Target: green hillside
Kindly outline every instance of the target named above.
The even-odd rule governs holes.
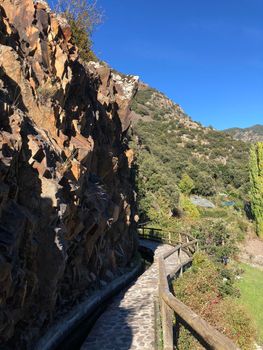
[[[175,104],[164,95],[142,83],[132,103],[132,109],[135,114],[133,129],[133,146],[136,150],[137,158],[137,187],[141,222],[150,222],[156,225],[174,230],[187,230],[198,236],[205,236],[204,243],[210,240],[208,231],[215,230],[216,224],[218,231],[223,230],[230,240],[243,237],[248,224],[244,210],[244,202],[248,200],[249,182],[248,160],[249,156],[249,145],[241,141],[234,140],[231,136],[211,128],[207,128],[193,121],[182,109],[179,105]],[[213,209],[196,206],[192,201],[192,195],[201,197],[213,203],[215,207]]]

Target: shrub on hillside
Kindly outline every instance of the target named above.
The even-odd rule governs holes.
[[[195,187],[194,182],[190,176],[186,173],[183,173],[182,177],[178,185],[181,191],[184,193],[189,195],[193,189]]]
[[[187,305],[210,324],[233,340],[240,348],[245,350],[252,349],[256,334],[253,324],[245,309],[240,306],[234,298],[238,294],[233,284],[234,278],[231,272],[224,273],[222,268],[218,265],[214,264],[204,253],[197,253],[194,257],[192,268],[183,274],[183,276],[175,281],[173,285],[176,297]],[[188,331],[181,327],[178,347],[180,350],[189,349],[201,349],[200,344],[192,337]],[[224,286],[229,283],[228,293],[225,292]]]
[[[200,213],[196,205],[192,203],[190,199],[186,196],[182,194],[181,193],[180,200],[180,206],[185,214],[186,214],[186,216],[192,219],[196,219],[200,217]]]
[[[209,174],[199,170],[198,174],[197,172],[194,179],[195,183],[195,187],[193,191],[195,193],[199,195],[206,196],[211,196],[215,194],[216,192],[216,184],[214,179]]]
[[[207,253],[213,257],[217,261],[221,261],[223,256],[230,258],[235,256],[238,250],[236,243],[237,238],[236,235],[225,220],[219,219],[204,219],[199,221],[193,225],[191,231],[192,235],[199,239],[200,244],[201,248],[205,249]]]

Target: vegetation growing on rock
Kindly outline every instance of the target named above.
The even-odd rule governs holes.
[[[98,60],[95,54],[92,49],[92,41],[91,37],[94,29],[97,25],[101,23],[102,19],[102,13],[98,10],[97,5],[97,1],[81,0],[58,0],[56,7],[57,13],[61,13],[67,20],[70,25],[72,32],[72,40],[73,44],[77,46],[79,50],[80,57],[85,61],[96,61]]]

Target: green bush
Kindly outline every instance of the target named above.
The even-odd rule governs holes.
[[[191,178],[187,173],[183,173],[183,174],[178,186],[179,186],[180,190],[184,193],[189,195],[195,186],[194,187],[194,182]]]
[[[200,217],[200,214],[198,209],[196,205],[194,205],[188,197],[182,194],[180,197],[180,206],[187,216],[191,218],[192,219],[196,219]]]
[[[216,192],[216,184],[214,179],[209,174],[202,171],[199,171],[196,175],[194,179],[195,183],[195,187],[193,191],[195,193],[199,195],[206,196],[211,196],[215,194]]]
[[[226,257],[232,258],[236,256],[238,249],[236,244],[237,240],[237,235],[236,228],[231,221],[230,225],[226,220],[218,219],[207,219],[203,218],[191,226],[190,233],[199,240],[201,248],[206,250],[208,254],[212,256],[215,261],[221,261],[223,256],[228,256]]]

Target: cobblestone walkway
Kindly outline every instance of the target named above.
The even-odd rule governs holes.
[[[158,267],[155,261],[149,269],[144,272],[130,287],[115,298],[111,304],[98,320],[89,335],[84,344],[82,345],[81,350],[100,350],[104,349],[111,350],[154,350],[155,334],[154,300],[158,290]],[[141,240],[140,244],[154,251],[155,257],[168,251],[173,248],[166,244],[161,244],[145,240]],[[167,273],[170,273],[178,261],[177,252],[166,259],[166,265]]]

